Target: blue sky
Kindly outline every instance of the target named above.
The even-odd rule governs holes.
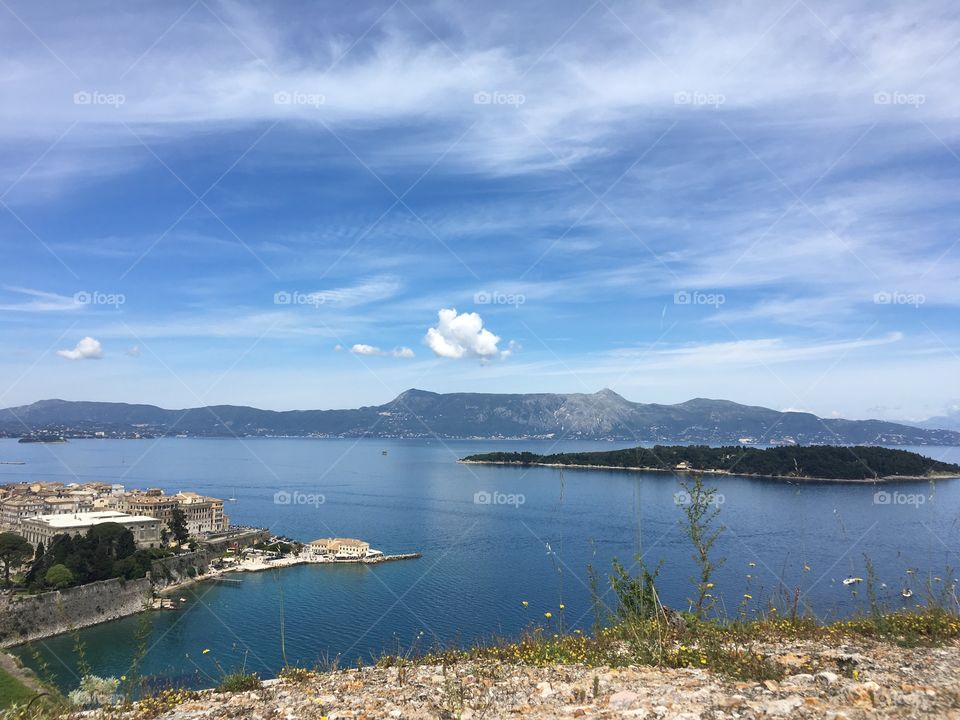
[[[917,419],[940,414],[958,404],[960,272],[960,92],[960,14],[953,3],[764,3],[488,2],[246,3],[242,2],[70,3],[0,2],[0,370],[0,406],[53,397],[156,403],[170,408],[226,402],[279,409],[345,407],[384,402],[410,386],[439,391],[593,392],[607,386],[634,400],[671,403],[701,396],[850,417]]]

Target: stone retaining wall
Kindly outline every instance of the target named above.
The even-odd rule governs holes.
[[[116,579],[102,581],[68,589],[27,596],[0,597],[0,646],[8,646],[55,635],[131,615],[149,608],[152,598],[151,582],[149,578],[127,581]]]

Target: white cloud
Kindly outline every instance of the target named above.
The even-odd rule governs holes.
[[[401,346],[389,351],[386,351],[372,345],[359,343],[354,345],[350,348],[350,352],[354,354],[368,356],[389,356],[407,359],[412,358],[416,355],[411,348]],[[339,345],[336,349],[341,349]]]
[[[6,290],[30,297],[31,301],[14,304],[0,304],[0,310],[18,312],[49,312],[72,311],[81,308],[81,304],[77,302],[75,297],[69,297],[29,288],[12,286],[3,286]]]
[[[438,323],[436,328],[429,328],[424,341],[437,356],[456,359],[467,357],[478,357],[482,359],[488,359],[501,354],[498,348],[498,344],[501,338],[483,327],[483,320],[478,313],[457,313],[456,309],[441,309],[438,313]]]
[[[141,356],[141,350],[139,345],[134,345],[126,350],[126,355],[132,357],[137,358]]]
[[[352,307],[387,299],[397,294],[401,289],[401,284],[394,278],[387,276],[381,276],[368,279],[349,286],[327,289],[311,293],[311,297],[323,305],[336,305],[344,307]]]
[[[97,340],[88,336],[80,340],[74,349],[70,350],[61,350],[57,351],[57,355],[71,360],[92,359],[102,359],[103,353],[101,343]]]

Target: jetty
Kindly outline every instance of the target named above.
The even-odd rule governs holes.
[[[387,555],[382,555],[378,557],[363,560],[363,562],[371,564],[411,559],[418,559],[422,557],[422,553],[414,552],[415,553],[410,553]]]

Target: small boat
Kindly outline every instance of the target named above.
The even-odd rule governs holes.
[[[843,585],[848,586],[856,584],[862,582],[864,578],[856,577],[848,577],[842,581]]]
[[[234,503],[237,501],[235,497],[229,497],[228,500],[228,502]]]
[[[384,456],[388,455],[388,451],[386,450],[382,450],[382,455]]]
[[[910,599],[913,595],[913,591],[912,590],[908,588],[904,588],[901,592],[901,596],[906,599]]]

